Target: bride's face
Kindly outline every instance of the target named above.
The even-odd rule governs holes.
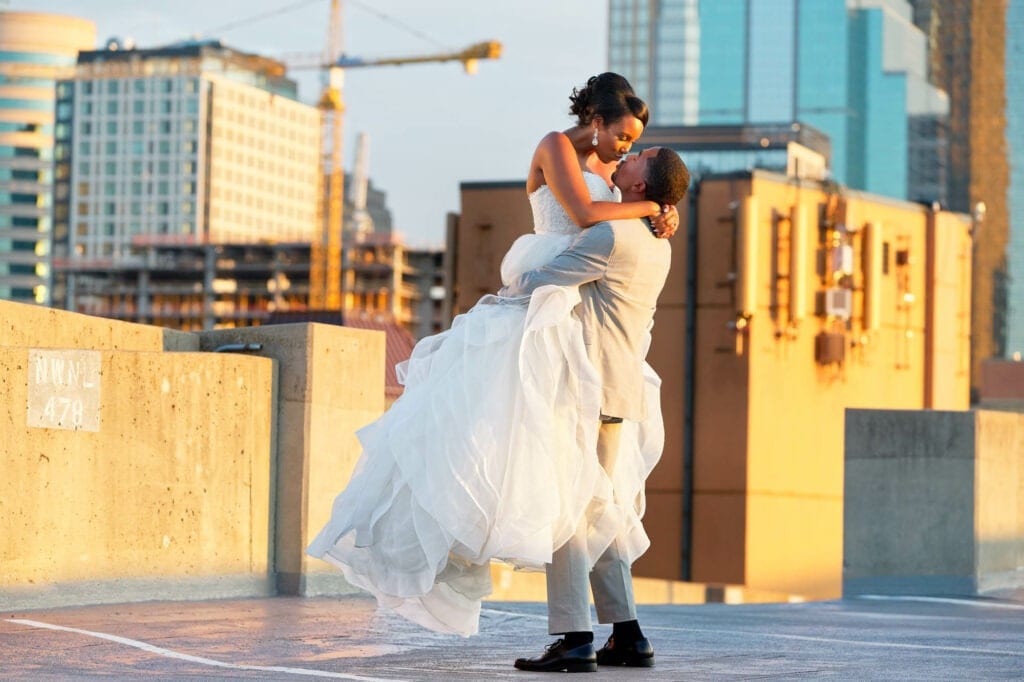
[[[642,122],[632,115],[628,115],[614,122],[604,126],[603,120],[594,119],[598,126],[598,144],[595,150],[599,159],[604,163],[616,163],[629,152],[632,145],[642,134],[644,127]]]

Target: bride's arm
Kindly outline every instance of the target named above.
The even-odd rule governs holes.
[[[585,228],[602,221],[619,219],[638,218],[657,215],[660,211],[659,205],[650,201],[640,201],[627,203],[592,201],[581,171],[574,148],[568,138],[561,133],[551,132],[542,139],[534,154],[533,167],[540,170],[545,182],[574,223]]]

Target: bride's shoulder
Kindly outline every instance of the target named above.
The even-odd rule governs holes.
[[[572,149],[572,144],[566,133],[559,131],[550,131],[541,138],[538,144],[538,149],[542,149],[564,151],[567,149]]]

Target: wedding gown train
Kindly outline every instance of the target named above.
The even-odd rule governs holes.
[[[623,424],[622,447],[614,471],[607,474],[597,461],[596,444],[600,413],[600,377],[586,355],[580,323],[571,312],[580,300],[577,288],[546,286],[525,300],[484,296],[473,309],[455,318],[450,330],[421,340],[398,372],[405,392],[382,417],[357,432],[363,451],[349,484],[334,502],[331,519],[306,551],[339,567],[349,582],[375,595],[380,605],[433,630],[468,635],[477,632],[481,600],[491,593],[490,560],[501,560],[520,568],[541,570],[581,522],[587,524],[591,564],[618,537],[631,562],[650,545],[641,521],[644,510],[644,481],[660,456],[664,435],[660,412],[658,376],[645,364],[647,421]],[[568,246],[579,231],[545,185],[530,195],[536,231],[517,240],[501,264],[503,281],[548,262]],[[584,174],[594,200],[618,200],[598,175]]]

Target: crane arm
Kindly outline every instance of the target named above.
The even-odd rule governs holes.
[[[415,63],[458,61],[466,63],[480,59],[499,59],[502,51],[502,44],[497,41],[484,41],[470,46],[460,51],[417,56],[369,59],[364,59],[342,55],[335,63],[327,66],[350,68],[389,65],[401,65]]]

